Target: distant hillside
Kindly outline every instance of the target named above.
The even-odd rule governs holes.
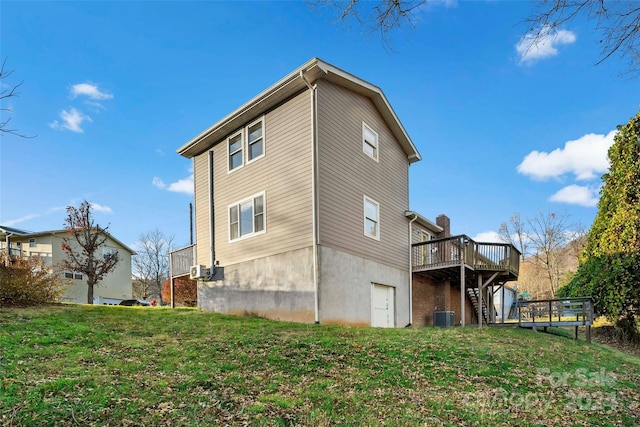
[[[521,260],[519,278],[517,282],[509,282],[509,286],[517,285],[519,293],[526,292],[532,294],[534,299],[539,299],[554,298],[551,292],[550,281],[547,269],[541,256],[531,255]],[[556,253],[558,269],[556,273],[560,279],[560,285],[565,284],[578,267],[578,257],[582,246],[581,242],[571,242],[566,246]]]

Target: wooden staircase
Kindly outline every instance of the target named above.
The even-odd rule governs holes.
[[[479,292],[478,288],[467,288],[467,292],[470,299],[474,308],[474,312],[477,318],[479,299]],[[483,323],[488,324],[490,323],[489,313],[485,297],[482,300],[482,311]]]

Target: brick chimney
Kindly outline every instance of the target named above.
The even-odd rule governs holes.
[[[442,228],[444,230],[436,237],[441,238],[451,237],[450,230],[450,219],[444,214],[440,214],[436,219],[436,224]]]

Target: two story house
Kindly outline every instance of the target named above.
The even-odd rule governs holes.
[[[172,253],[172,278],[188,272],[185,267],[192,262],[191,276],[198,279],[198,303],[200,308],[226,313],[252,313],[274,319],[388,327],[402,327],[413,323],[413,245],[444,232],[444,228],[409,210],[409,166],[422,158],[380,88],[319,59],[313,58],[178,149],[179,154],[193,160],[194,180],[196,245]]]
[[[10,227],[0,225],[0,251],[11,257],[39,257],[45,265],[52,269],[52,273],[61,275],[69,284],[61,298],[62,302],[87,303],[87,288],[86,279],[82,273],[74,271],[64,271],[58,272],[54,269],[66,258],[66,254],[62,249],[63,239],[68,236],[67,230],[56,230],[36,232],[31,232]],[[103,253],[117,251],[119,255],[119,261],[115,269],[103,278],[94,289],[94,304],[117,304],[123,300],[132,298],[132,275],[131,258],[135,253],[134,251],[111,235],[107,233],[107,240],[101,249]]]

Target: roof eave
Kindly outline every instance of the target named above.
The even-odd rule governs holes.
[[[436,233],[440,233],[444,231],[444,229],[435,223],[423,216],[416,212],[407,210],[404,215],[408,218],[415,218],[418,223],[432,231]]]
[[[262,114],[295,93],[308,89],[302,78],[302,73],[311,84],[320,78],[324,78],[368,97],[372,100],[382,115],[405,152],[410,163],[421,160],[421,156],[380,88],[329,64],[317,58],[313,58],[212,126],[179,148],[177,152],[184,157],[191,158],[203,152],[219,140],[241,126],[247,121]]]
[[[60,230],[53,230],[37,232],[29,232],[26,234],[14,234],[15,236],[25,238],[33,238],[42,236],[51,235],[67,234],[68,232],[65,228]],[[110,238],[123,248],[125,249],[133,255],[136,255],[137,253],[121,241],[116,238],[111,234],[108,231],[100,230],[104,233]],[[5,228],[0,228],[1,229]]]

